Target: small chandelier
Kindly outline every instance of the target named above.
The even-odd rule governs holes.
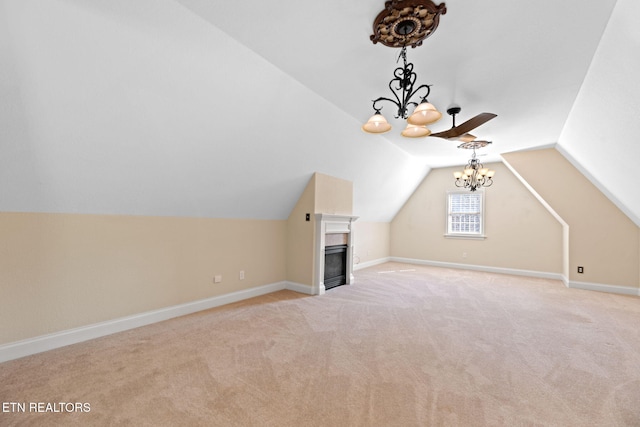
[[[462,172],[458,171],[454,172],[455,186],[468,189],[473,192],[482,187],[490,187],[493,183],[493,178],[495,171],[486,168],[476,159],[476,150],[474,149],[484,147],[492,142],[487,141],[470,141],[462,144],[457,148],[473,149],[473,153],[465,168]]]
[[[379,13],[374,22],[374,33],[370,38],[374,44],[378,42],[390,47],[401,47],[397,62],[402,58],[402,66],[395,69],[394,76],[388,85],[393,97],[386,97],[382,96],[372,101],[375,114],[362,126],[362,130],[368,133],[384,133],[390,130],[391,126],[381,113],[382,107],[377,104],[382,101],[392,102],[397,110],[395,118],[407,119],[408,126],[401,132],[404,137],[425,137],[432,133],[426,126],[439,120],[443,115],[426,99],[430,93],[430,85],[424,84],[415,87],[417,78],[413,64],[407,61],[407,46],[415,47],[421,45],[423,40],[434,32],[438,25],[440,15],[447,13],[444,3],[436,6],[431,0],[393,0],[385,2],[385,9]],[[414,97],[421,98],[419,102],[413,101]]]

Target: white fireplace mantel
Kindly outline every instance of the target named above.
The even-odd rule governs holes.
[[[353,258],[354,236],[352,225],[359,218],[356,216],[319,213],[315,214],[316,226],[316,239],[314,267],[313,295],[321,295],[325,293],[324,276],[326,234],[346,234],[347,238],[347,265],[346,284],[353,284]]]

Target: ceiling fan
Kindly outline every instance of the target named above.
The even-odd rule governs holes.
[[[476,128],[497,116],[496,114],[490,113],[481,113],[463,123],[458,126],[455,123],[455,115],[461,112],[461,107],[457,106],[452,106],[447,109],[447,113],[453,117],[453,126],[448,130],[441,132],[431,134],[431,136],[447,139],[458,139],[469,142],[475,139],[475,136],[469,134],[468,132]]]

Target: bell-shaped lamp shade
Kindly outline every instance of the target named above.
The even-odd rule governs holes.
[[[464,174],[468,176],[472,176],[474,171],[473,169],[469,168],[468,168],[464,170]]]
[[[462,172],[458,171],[457,171],[452,174],[454,174],[454,178],[457,179],[458,179],[462,178],[463,174]]]
[[[483,168],[479,170],[479,174],[482,176],[484,176],[488,174],[489,170],[488,168]]]
[[[425,137],[431,134],[430,130],[424,126],[420,126],[408,124],[406,128],[401,132],[402,136],[414,138],[421,137]]]
[[[391,129],[391,125],[387,121],[381,114],[374,114],[362,127],[362,131],[369,133],[378,134],[387,132]]]
[[[413,125],[423,126],[428,124],[433,123],[440,119],[442,115],[433,105],[427,102],[423,102],[417,106],[412,114],[408,117],[407,122]]]
[[[494,170],[490,170],[488,171],[486,176],[490,178],[492,178],[494,176],[495,172]]]

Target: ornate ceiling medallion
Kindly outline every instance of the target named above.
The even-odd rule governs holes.
[[[380,12],[374,21],[373,28],[374,33],[369,37],[374,44],[379,42],[389,47],[401,48],[405,46],[417,47],[421,45],[423,40],[432,34],[438,26],[440,15],[446,14],[446,4],[435,5],[431,0],[393,0],[385,2],[385,9]]]

